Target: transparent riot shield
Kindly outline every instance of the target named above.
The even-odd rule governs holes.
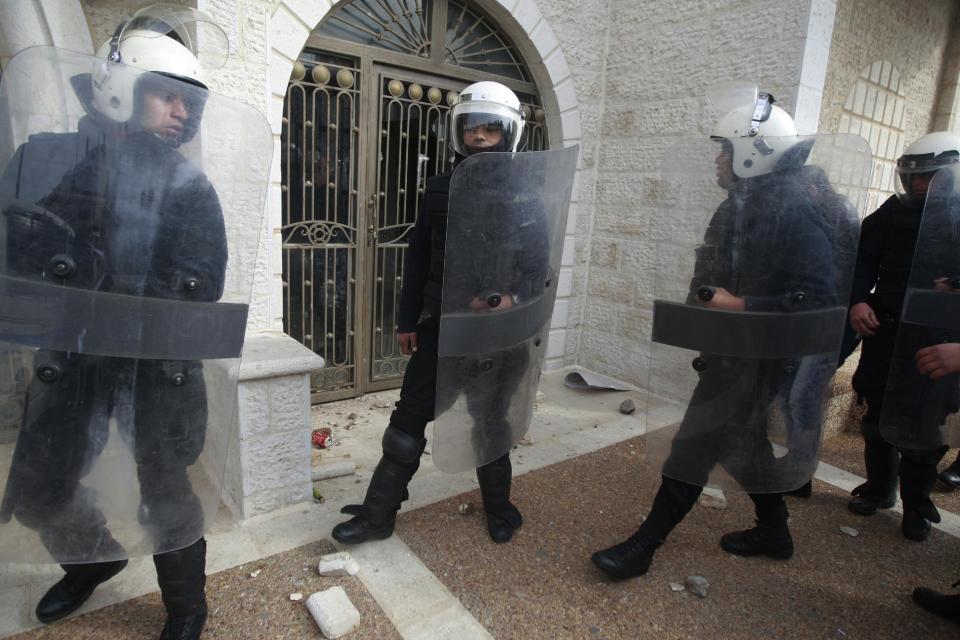
[[[960,375],[950,364],[950,352],[960,352],[960,190],[960,167],[954,166],[938,171],[929,186],[883,399],[880,424],[884,439],[900,448],[927,450],[960,445],[960,429],[956,415],[960,406]]]
[[[193,84],[56,48],[38,47],[23,51],[5,67],[0,90],[0,371],[0,406],[9,436],[0,440],[0,561],[78,563],[111,560],[178,549],[198,540],[217,512],[230,435],[235,431],[237,377],[252,285],[272,143],[268,124],[255,110]],[[109,116],[97,109],[105,100],[114,107]]]
[[[501,457],[524,436],[529,426],[554,303],[567,215],[579,146],[553,151],[518,153],[485,153],[468,158],[454,171],[450,186],[441,313],[434,435],[432,457],[438,469],[453,473],[473,469]]]
[[[669,477],[701,486],[712,485],[760,493],[793,490],[809,480],[817,463],[827,388],[837,364],[855,260],[859,227],[857,212],[851,204],[869,184],[871,158],[868,144],[858,136],[767,137],[762,143],[781,155],[769,173],[740,179],[723,170],[723,141],[704,139],[675,144],[664,158],[651,227],[655,263],[647,422],[647,462]]]

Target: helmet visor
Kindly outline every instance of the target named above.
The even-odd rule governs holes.
[[[751,109],[756,105],[759,94],[759,90],[756,84],[747,82],[738,82],[734,81],[715,85],[708,88],[705,95],[707,111],[705,121],[710,124],[712,130],[722,117],[734,111]],[[745,125],[749,125],[749,115],[747,113]]]
[[[515,151],[522,131],[523,117],[520,111],[498,103],[479,101],[459,104],[450,111],[451,131],[451,148],[461,155],[470,155],[479,151]]]
[[[134,14],[122,29],[119,40],[122,41],[125,32],[135,30],[155,33],[157,37],[164,36],[170,37],[179,42],[191,52],[206,70],[217,70],[225,64],[229,51],[229,42],[225,32],[210,15],[202,11],[188,7],[166,4],[157,4],[142,9]]]

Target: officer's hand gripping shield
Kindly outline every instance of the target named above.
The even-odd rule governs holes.
[[[736,178],[730,168],[730,149],[725,140],[695,140],[673,146],[663,161],[651,227],[654,250],[652,341],[650,348],[646,447],[648,462],[668,477],[701,486],[712,485],[760,493],[794,490],[809,480],[817,463],[828,384],[837,365],[857,247],[859,223],[851,201],[857,202],[870,181],[871,150],[861,137],[840,135],[766,138],[760,144],[781,154],[773,171],[756,177]]]
[[[483,153],[465,159],[451,177],[440,326],[435,422],[432,456],[437,467],[451,474],[479,467],[504,455],[524,436],[529,427],[555,299],[564,235],[579,146],[559,150],[521,153]]]
[[[24,562],[83,563],[165,552],[189,545],[201,536],[217,512],[231,434],[235,432],[237,378],[259,241],[272,144],[268,123],[250,107],[172,78],[128,68],[122,72],[136,78],[134,116],[123,124],[102,117],[93,105],[93,81],[106,63],[114,73],[124,65],[45,46],[24,50],[4,69],[0,95],[0,340],[3,365],[0,403],[6,436],[0,443],[0,559]],[[176,116],[163,118],[164,106],[174,103]]]
[[[960,190],[960,167],[955,165],[938,171],[929,185],[885,389],[880,420],[881,432],[885,440],[896,446],[909,449],[932,450],[945,446],[954,447],[960,445],[960,427],[956,415],[960,405],[960,372],[955,370],[957,358],[953,353],[960,351]]]

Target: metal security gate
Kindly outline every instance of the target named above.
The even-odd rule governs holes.
[[[286,97],[282,136],[283,254],[284,331],[325,358],[326,367],[312,377],[313,401],[321,402],[399,386],[407,359],[399,351],[395,337],[404,256],[426,179],[449,169],[454,159],[445,138],[446,116],[460,89],[477,80],[497,80],[511,87],[521,97],[528,123],[526,149],[546,149],[545,117],[528,71],[505,38],[490,20],[463,2],[418,0],[356,0],[337,9],[314,33],[296,63]]]

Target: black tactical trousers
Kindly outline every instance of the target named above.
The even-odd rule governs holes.
[[[412,355],[406,368],[400,395],[383,440],[384,454],[373,475],[364,503],[364,516],[371,522],[380,523],[391,519],[408,495],[407,485],[419,467],[420,455],[425,445],[426,424],[434,419],[436,410],[444,411],[455,400],[461,389],[465,392],[468,412],[485,430],[472,429],[470,436],[475,456],[491,461],[476,470],[488,514],[508,508],[512,471],[508,453],[485,451],[493,442],[502,444],[510,427],[507,417],[511,395],[502,391],[513,389],[523,373],[526,361],[513,354],[499,354],[495,357],[516,359],[509,362],[492,363],[490,368],[479,368],[477,358],[465,357],[458,362],[457,381],[452,381],[438,404],[437,394],[439,321],[429,317],[417,327],[418,348]],[[498,385],[478,384],[469,386],[474,374],[480,376],[486,374],[497,376]],[[397,438],[395,430],[405,435]]]
[[[80,483],[91,472],[108,441],[110,417],[116,417],[121,437],[134,454],[141,497],[138,521],[151,532],[157,550],[173,549],[202,537],[205,517],[186,470],[195,462],[205,442],[207,411],[201,363],[153,362],[38,352],[36,367],[53,366],[56,374],[44,379],[37,375],[28,390],[25,413],[7,483],[1,514],[5,520],[14,515],[24,526],[36,530],[52,557],[64,564],[96,557],[124,557],[106,526],[106,520],[96,503],[96,494]],[[132,482],[134,478],[118,478],[117,482]],[[177,373],[185,375],[182,379],[171,380]]]
[[[434,419],[436,411],[446,411],[462,391],[465,395],[468,413],[484,426],[484,431],[473,430],[471,441],[478,458],[490,459],[483,451],[492,442],[501,442],[509,436],[508,414],[512,393],[527,368],[528,356],[525,347],[494,355],[485,362],[473,357],[462,357],[457,364],[456,380],[449,380],[441,397],[437,396],[439,322],[436,318],[426,318],[417,328],[418,350],[412,354],[405,371],[399,400],[391,416],[390,424],[419,440],[423,438],[427,423]],[[496,377],[496,384],[490,384],[482,378],[487,375]]]

